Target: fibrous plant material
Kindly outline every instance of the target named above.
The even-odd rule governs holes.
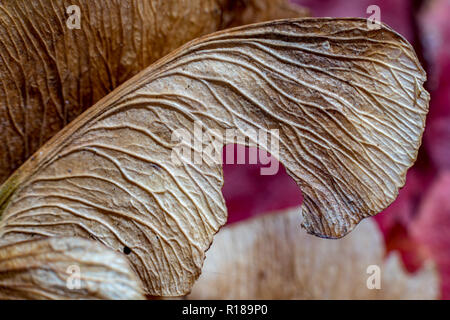
[[[436,299],[439,295],[439,283],[438,274],[434,265],[430,262],[420,270],[413,274],[408,274],[403,267],[401,260],[397,254],[390,254],[386,260],[383,236],[372,219],[366,219],[353,233],[338,241],[334,241],[312,237],[297,229],[301,221],[297,209],[291,209],[238,223],[224,228],[216,235],[213,244],[207,253],[202,273],[188,298],[193,299]]]
[[[223,17],[223,22],[226,28],[234,27],[254,23],[280,19],[306,17],[310,16],[310,10],[295,4],[288,0],[232,0],[228,2],[228,9],[223,11],[226,13]]]
[[[201,271],[204,255],[218,229],[225,223],[227,215],[221,188],[223,184],[222,165],[206,157],[199,163],[174,150],[181,144],[172,136],[181,130],[190,138],[181,142],[198,148],[206,145],[220,151],[223,144],[234,142],[224,133],[232,129],[240,138],[252,130],[270,135],[273,129],[278,129],[279,151],[276,156],[303,191],[303,225],[308,232],[322,237],[337,238],[349,233],[363,218],[379,213],[394,200],[405,181],[405,173],[415,160],[423,131],[429,96],[422,86],[426,78],[410,45],[400,36],[386,26],[372,31],[364,19],[324,19],[281,20],[223,31],[191,42],[162,59],[115,90],[62,130],[22,166],[0,189],[0,237],[9,244],[34,237],[63,236],[92,237],[118,251],[129,248],[129,258],[150,295],[185,295]],[[269,142],[250,139],[247,143],[269,151]],[[195,130],[200,124],[203,129],[203,138]]]
[[[33,240],[0,247],[0,299],[137,299],[143,299],[143,290],[140,282],[124,256],[106,247],[95,241],[78,238],[52,238]]]
[[[119,85],[158,59],[186,42],[202,35],[214,32],[227,26],[258,21],[264,18],[270,19],[306,15],[306,10],[287,8],[284,13],[285,1],[260,0],[241,2],[238,8],[235,0],[38,0],[5,0],[0,3],[0,139],[0,184],[45,142],[77,116]],[[266,8],[263,18],[260,14],[252,14],[256,3],[256,8]],[[245,12],[246,18],[240,16]]]

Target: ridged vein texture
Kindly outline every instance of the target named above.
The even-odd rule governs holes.
[[[392,252],[385,260],[385,252],[383,236],[372,219],[364,220],[360,226],[345,238],[335,241],[308,236],[297,229],[301,221],[296,209],[290,209],[232,225],[220,230],[207,254],[201,275],[188,298],[193,299],[379,299],[437,299],[439,295],[439,277],[435,265],[429,260],[424,267],[413,274],[409,274],[404,268],[399,255]],[[369,266],[378,266],[380,274],[379,289],[369,289],[366,281],[373,285],[374,271]]]
[[[143,294],[141,284],[131,268],[127,259],[122,255],[102,245],[95,241],[78,238],[50,238],[46,239],[33,240],[0,247],[0,299],[129,299],[143,299]]]
[[[0,142],[0,184],[45,142],[72,120],[116,87],[166,54],[188,41],[231,25],[243,24],[266,19],[285,18],[305,15],[307,11],[293,7],[288,7],[285,0],[255,0],[243,2],[241,7],[236,7],[235,0],[5,0],[0,3]],[[65,25],[69,17],[65,9],[76,4],[80,9],[80,29],[70,29]]]
[[[240,134],[252,129],[264,132],[278,128],[280,143],[279,158],[303,192],[303,225],[309,233],[330,238],[342,237],[354,228],[361,219],[378,213],[394,200],[405,181],[405,173],[415,160],[423,131],[429,96],[422,86],[426,78],[410,45],[400,36],[386,26],[378,30],[368,30],[366,19],[292,19],[259,24],[217,33],[194,41],[167,56],[115,90],[65,128],[43,147],[8,180],[0,191],[0,207],[3,213],[0,229],[0,237],[8,243],[38,237],[70,235],[93,238],[119,251],[126,247],[131,248],[130,259],[150,295],[180,295],[188,293],[202,266],[204,255],[218,229],[226,222],[226,208],[221,192],[223,181],[221,164],[193,164],[183,159],[181,167],[173,162],[171,155],[176,143],[170,138],[176,129],[194,130],[194,122],[201,123],[204,129],[215,129],[225,138],[225,129],[236,129]],[[214,145],[218,148],[231,141],[215,139]],[[259,148],[266,150],[269,146],[260,141]]]

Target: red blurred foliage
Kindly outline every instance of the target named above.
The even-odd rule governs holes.
[[[418,208],[424,195],[424,190],[428,189],[434,178],[434,172],[429,172],[425,173],[416,167],[414,167],[408,171],[405,187],[401,189],[397,198],[389,207],[375,217],[378,224],[385,237],[387,251],[386,255],[393,250],[399,251],[407,270],[413,272],[422,266],[423,260],[429,256],[422,254],[426,250],[421,242],[416,241],[416,239],[411,236],[410,231],[411,225],[418,217]]]
[[[412,2],[408,0],[292,0],[290,1],[306,7],[311,10],[312,16],[321,17],[360,17],[367,18],[371,15],[367,13],[367,8],[371,5],[376,5],[380,7],[381,17],[381,21],[387,24],[392,28],[407,38],[409,42],[413,38],[412,33],[412,26],[408,23]]]
[[[431,101],[430,110],[427,121],[427,127],[424,136],[425,147],[434,165],[441,169],[450,169],[450,18],[450,0],[436,0],[430,2],[424,9],[420,16],[420,24],[423,28],[423,37],[426,44],[425,49],[425,53],[431,64],[428,76],[430,81],[431,97]]]
[[[438,265],[441,277],[442,287],[442,299],[450,299],[450,217],[450,170],[441,172],[435,180],[433,184],[425,193],[421,204],[418,210],[417,218],[411,224],[409,229],[413,239],[425,248],[425,255],[433,258]]]
[[[253,165],[247,164],[241,165],[235,164],[223,164],[225,183],[222,191],[224,195],[229,214],[228,223],[232,223],[259,214],[300,205],[302,201],[302,197],[301,192],[292,178],[288,176],[284,167],[280,164],[277,175],[260,175],[260,169],[266,166],[260,163]],[[242,152],[242,148],[237,148],[237,146],[229,145],[224,148],[224,163],[227,151],[231,148],[235,149],[234,153],[236,157],[238,152]],[[271,161],[279,162],[275,158],[271,157]],[[247,155],[251,148],[245,148]]]
[[[427,87],[431,94],[430,110],[427,120],[427,126],[417,162],[407,175],[406,184],[393,204],[375,218],[384,234],[388,251],[399,250],[408,271],[415,271],[425,259],[432,258],[437,264],[441,275],[442,299],[450,299],[450,18],[450,0],[291,0],[311,9],[313,16],[346,17],[369,17],[367,10],[368,5],[378,5],[381,10],[381,20],[407,38],[413,45],[428,75]],[[225,182],[223,193],[228,207],[230,223],[255,215],[301,204],[301,192],[281,165],[278,174],[271,176],[261,176],[259,170],[263,165],[236,165],[224,165],[224,176]]]

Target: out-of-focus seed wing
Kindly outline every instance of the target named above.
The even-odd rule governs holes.
[[[0,247],[0,299],[143,299],[143,293],[142,286],[125,256],[114,251],[95,241],[78,238],[52,238],[33,240]]]

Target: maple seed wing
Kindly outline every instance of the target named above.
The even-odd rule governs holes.
[[[279,130],[279,151],[275,155],[303,191],[303,225],[307,231],[322,237],[342,237],[353,229],[361,219],[378,213],[394,200],[405,181],[406,172],[415,160],[423,131],[429,96],[422,86],[426,77],[411,46],[399,35],[384,25],[378,30],[369,30],[365,19],[325,19],[280,20],[223,31],[191,42],[151,66],[107,96],[74,121],[44,146],[9,179],[0,191],[2,214],[0,235],[5,241],[12,242],[48,235],[91,237],[102,239],[110,247],[122,252],[125,246],[130,249],[128,256],[150,295],[182,295],[187,293],[200,272],[205,252],[211,244],[213,236],[226,221],[227,213],[221,190],[223,183],[221,163],[194,163],[181,156],[179,165],[173,161],[173,132],[183,129],[197,141],[201,138],[194,135],[195,126],[200,124],[204,132],[215,130],[223,137],[231,129],[243,136],[252,130],[269,134],[271,130]],[[268,141],[259,141],[259,148],[271,151]],[[224,138],[220,143],[234,143]]]
[[[95,241],[78,238],[52,238],[33,240],[0,247],[0,299],[143,299],[143,292],[141,284],[125,257]]]

